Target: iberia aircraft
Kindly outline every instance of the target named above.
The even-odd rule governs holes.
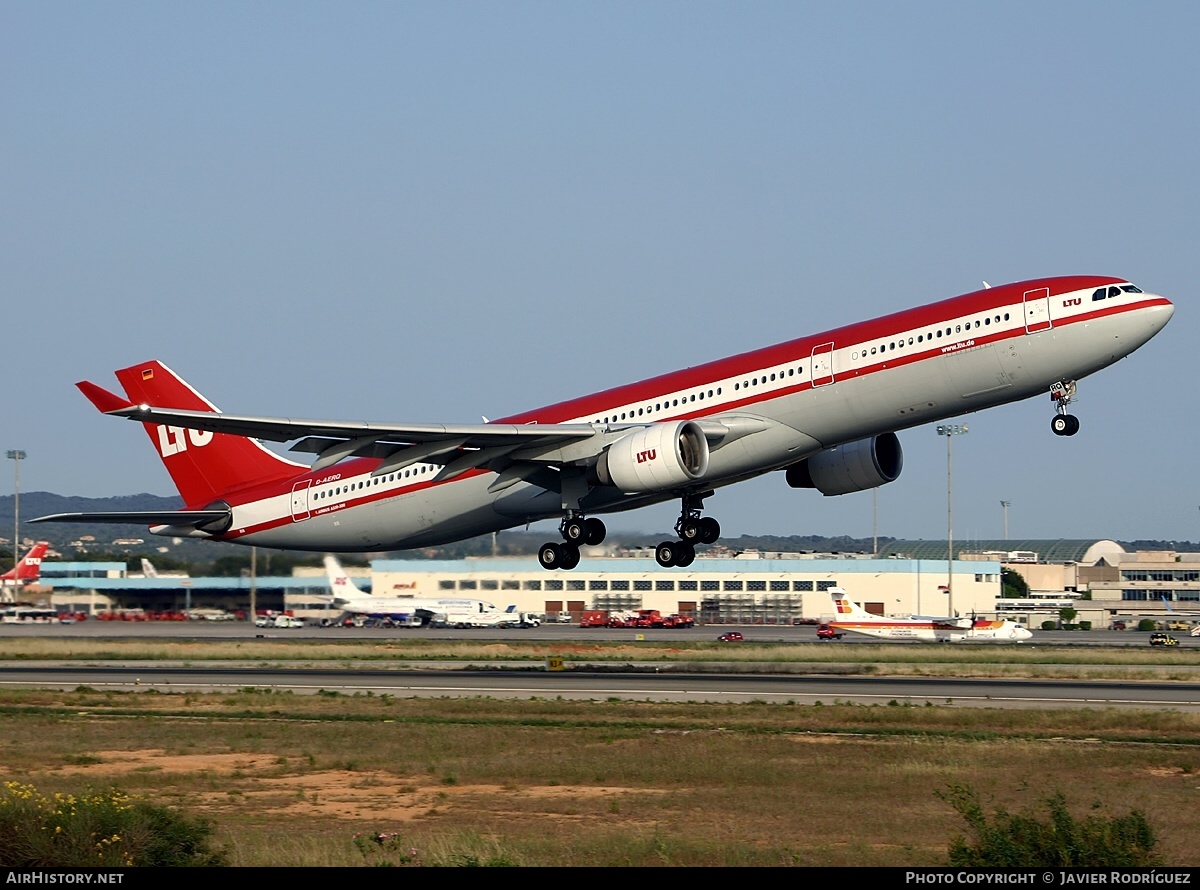
[[[48,548],[48,542],[36,542],[24,557],[18,562],[16,566],[0,576],[0,586],[5,588],[20,587],[36,583],[40,577],[40,570],[42,561]]]
[[[385,618],[411,625],[448,624],[460,626],[498,626],[512,620],[512,615],[501,611],[490,602],[475,599],[455,597],[389,597],[367,594],[358,588],[335,557],[327,555],[324,560],[332,595],[333,604],[345,612],[377,618]]]
[[[1021,642],[1032,637],[1031,631],[1011,621],[953,617],[937,618],[916,616],[907,619],[887,618],[867,612],[849,599],[846,591],[840,588],[830,588],[837,615],[836,619],[827,624],[836,629],[886,639],[906,639],[930,642],[979,641]]]
[[[1076,276],[1040,279],[994,287],[660,376],[488,423],[459,425],[321,421],[222,413],[163,364],[151,360],[116,372],[124,398],[87,381],[77,385],[100,411],[141,422],[184,499],[182,510],[58,515],[38,520],[146,523],[154,533],[298,550],[381,551],[437,545],[543,519],[559,517],[562,541],[543,544],[538,559],[546,569],[576,567],[580,545],[601,543],[606,529],[598,515],[679,499],[678,540],[661,542],[655,553],[661,566],[686,566],[695,558],[694,544],[715,542],[721,527],[702,507],[717,488],[780,470],[790,486],[836,495],[874,488],[898,478],[904,460],[896,431],[1042,394],[1054,400],[1052,431],[1074,436],[1080,424],[1068,411],[1079,379],[1111,365],[1153,338],[1173,315],[1173,304],[1116,277]],[[258,440],[295,443],[291,451],[316,455],[310,467],[270,453]]]

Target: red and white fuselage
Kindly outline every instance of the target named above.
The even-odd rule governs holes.
[[[1173,304],[1115,277],[1071,276],[1002,285],[783,343],[476,426],[345,423],[222,414],[162,364],[152,361],[117,372],[127,400],[86,382],[79,387],[103,411],[142,421],[186,502],[179,515],[142,514],[158,534],[187,534],[246,544],[305,550],[366,551],[401,549],[443,543],[547,518],[618,511],[714,489],[785,467],[789,483],[836,494],[870,488],[896,478],[902,459],[893,432],[1038,395],[1101,370],[1148,342],[1171,319]],[[293,449],[319,455],[312,467],[282,460],[254,439],[301,440]]]
[[[1032,632],[1015,622],[1004,620],[947,617],[943,618],[918,617],[906,618],[890,618],[869,613],[850,600],[846,591],[840,588],[830,589],[837,617],[827,623],[833,629],[887,640],[935,642],[986,641],[1019,643],[1032,638]]]

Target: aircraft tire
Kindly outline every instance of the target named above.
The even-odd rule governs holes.
[[[562,545],[554,542],[545,543],[539,550],[538,555],[539,562],[544,569],[550,570],[554,570],[558,568],[562,565],[564,556]]]
[[[655,552],[655,558],[659,565],[665,568],[671,567],[675,565],[676,558],[679,542],[671,541],[664,541],[657,546]]]
[[[586,533],[584,539],[584,543],[589,546],[596,546],[603,542],[606,536],[606,526],[600,519],[590,518],[585,521]]]
[[[703,544],[710,544],[714,543],[719,539],[721,530],[719,522],[715,519],[711,517],[704,517],[700,522],[700,530],[699,541]]]
[[[674,565],[680,567],[685,567],[691,565],[694,561],[696,556],[694,547],[689,543],[683,540],[679,546]]]

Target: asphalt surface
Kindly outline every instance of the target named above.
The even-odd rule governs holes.
[[[0,624],[0,641],[9,637],[235,640],[251,638],[282,639],[334,639],[375,640],[397,638],[544,641],[639,641],[709,641],[728,630],[743,632],[745,643],[804,643],[826,646],[891,644],[925,646],[929,643],[890,641],[848,634],[838,641],[818,641],[815,626],[751,626],[713,625],[682,629],[633,629],[583,628],[569,624],[545,624],[536,628],[477,628],[473,629],[397,628],[257,628],[245,622],[223,621],[149,622],[115,622],[90,620],[68,625]],[[968,642],[953,644],[959,646],[1055,645],[1148,647],[1148,633],[1133,631],[1035,631],[1032,640],[1019,644]],[[1200,638],[1173,632],[1182,649],[1200,649]]]
[[[809,675],[797,676],[634,672],[630,673],[552,672],[536,667],[520,671],[385,670],[353,668],[286,669],[271,667],[202,667],[190,668],[143,666],[105,667],[72,664],[59,666],[0,666],[0,687],[73,689],[80,686],[121,691],[230,692],[249,688],[299,693],[388,694],[403,697],[468,697],[519,698],[544,697],[591,700],[623,699],[648,701],[837,703],[937,705],[992,707],[1120,707],[1200,710],[1200,684],[1190,683],[858,677]]]
[[[389,694],[406,697],[544,697],[709,702],[773,701],[802,703],[925,704],[995,707],[1112,707],[1200,709],[1200,683],[1171,682],[870,677],[834,674],[841,665],[795,665],[793,674],[757,674],[755,664],[687,666],[678,671],[656,664],[624,666],[620,672],[599,672],[567,663],[563,672],[550,671],[545,663],[470,671],[466,665],[405,664],[291,668],[250,664],[185,667],[173,664],[100,665],[65,662],[0,664],[0,687],[74,688],[78,686],[131,691],[232,691],[245,688],[287,690],[297,693]],[[815,626],[751,627],[706,626],[682,630],[583,629],[562,623],[522,629],[259,628],[239,622],[85,622],[69,625],[0,625],[0,660],[5,638],[237,641],[252,639],[281,640],[381,640],[409,638],[562,642],[710,641],[726,630],[738,629],[746,639],[730,648],[753,643],[776,643],[823,647],[880,645],[883,641],[848,634],[841,641],[818,641]],[[961,643],[952,648],[1063,645],[1111,650],[1118,664],[1123,647],[1148,648],[1148,634],[1130,631],[1040,632],[1023,644]],[[1175,633],[1181,649],[1200,650],[1200,639]],[[907,642],[920,649],[934,644]]]

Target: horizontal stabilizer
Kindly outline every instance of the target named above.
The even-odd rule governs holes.
[[[107,413],[114,412],[133,407],[131,402],[99,386],[88,381],[79,381],[76,386],[100,412]]]
[[[61,513],[36,518],[30,521],[34,523],[49,522],[136,524],[150,526],[165,525],[196,528],[211,531],[219,531],[227,528],[232,518],[232,511],[228,509],[210,510],[146,511],[78,513]]]

